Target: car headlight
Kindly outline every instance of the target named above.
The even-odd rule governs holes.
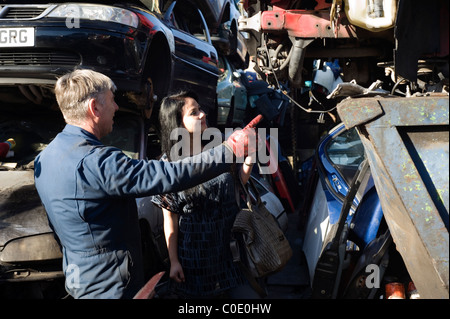
[[[69,4],[59,5],[47,15],[53,17],[73,19],[84,19],[114,22],[137,28],[139,21],[137,16],[134,12],[121,8],[102,5],[81,4]]]

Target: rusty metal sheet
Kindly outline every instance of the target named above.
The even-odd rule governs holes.
[[[355,99],[349,98],[340,103],[338,110],[340,117],[347,129],[351,128],[357,125],[365,123],[375,118],[383,113],[383,111],[377,99],[371,98],[363,98]],[[341,116],[341,113],[345,114],[345,117]]]
[[[384,98],[380,97],[345,100],[338,106],[338,112],[345,125],[356,126],[368,158],[385,217],[397,247],[422,298],[449,298],[449,212],[449,99],[447,95],[428,96],[405,98]],[[383,112],[375,116],[370,111],[376,102]],[[359,104],[362,112],[356,112]]]

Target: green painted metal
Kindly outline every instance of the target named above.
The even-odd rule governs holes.
[[[386,220],[397,248],[403,259],[410,275],[422,298],[449,298],[449,149],[449,98],[447,94],[434,94],[426,96],[419,96],[406,98],[390,97],[349,98],[339,103],[337,111],[347,128],[355,126],[363,143]]]

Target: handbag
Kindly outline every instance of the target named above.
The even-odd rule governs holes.
[[[260,292],[260,288],[254,286],[257,285],[255,278],[261,278],[280,271],[285,266],[292,256],[293,253],[290,244],[273,215],[269,212],[261,200],[260,195],[251,177],[245,186],[239,178],[239,182],[236,188],[236,199],[240,208],[240,196],[239,189],[243,190],[246,197],[247,208],[243,208],[238,212],[231,231],[231,241],[230,245],[233,257],[233,261],[238,263],[252,285],[255,288]],[[253,202],[248,188],[250,187],[255,198],[255,202]]]

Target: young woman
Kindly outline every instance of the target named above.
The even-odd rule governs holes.
[[[187,190],[176,193],[155,196],[152,201],[163,209],[164,219],[164,227],[170,262],[170,278],[176,282],[177,293],[186,298],[212,298],[217,297],[240,298],[259,298],[258,294],[252,289],[237,264],[233,263],[229,244],[231,229],[237,213],[240,209],[236,203],[235,188],[235,180],[231,173],[225,173],[209,181]],[[196,95],[192,92],[182,92],[165,98],[161,105],[159,117],[161,125],[161,139],[163,159],[168,160],[176,160],[170,156],[180,151],[179,146],[180,141],[170,138],[175,129],[181,129],[188,132],[188,143],[181,141],[184,147],[189,147],[189,151],[183,150],[184,155],[189,156],[202,151],[202,146],[196,149],[195,145],[202,145],[194,138],[201,139],[201,135],[207,128],[206,115],[198,104]],[[244,184],[250,176],[252,159],[247,157],[244,164],[237,168]]]

